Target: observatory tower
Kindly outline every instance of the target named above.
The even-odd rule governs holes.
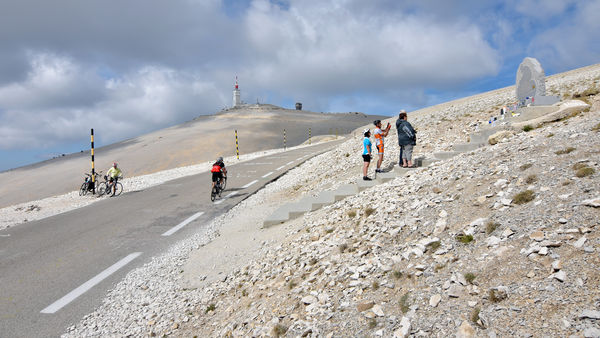
[[[241,105],[240,92],[238,84],[237,76],[236,75],[235,87],[233,91],[233,106],[234,108],[239,106]]]

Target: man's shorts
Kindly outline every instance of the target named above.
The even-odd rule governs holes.
[[[364,154],[362,155],[364,162],[370,162],[371,160],[371,156],[367,154],[367,155]]]
[[[379,144],[378,146],[377,144],[378,154],[384,154],[384,146],[383,144]]]
[[[223,178],[223,173],[221,172],[213,172],[212,175],[212,182],[216,182],[221,179]]]

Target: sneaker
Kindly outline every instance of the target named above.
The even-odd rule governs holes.
[[[363,180],[367,181],[371,181],[372,179],[366,176],[365,177],[364,175]]]
[[[381,173],[384,172],[380,169],[376,169],[375,172],[377,173]]]

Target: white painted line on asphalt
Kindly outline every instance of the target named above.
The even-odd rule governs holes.
[[[272,174],[274,173],[272,172],[270,172],[262,176],[262,178],[265,178],[271,175]]]
[[[205,213],[203,212],[198,212],[176,226],[167,231],[160,236],[169,236],[171,235],[199,217]]]
[[[219,200],[213,203],[216,205],[221,204],[224,200],[225,199],[221,199]]]
[[[118,270],[123,267],[142,254],[141,252],[136,252],[127,256],[111,266],[97,275],[80,286],[58,300],[47,307],[40,312],[43,313],[51,314],[56,312],[74,300],[78,297],[86,292],[106,278]]]
[[[286,166],[284,165],[281,166],[277,168],[276,169],[276,170],[280,170]]]
[[[286,164],[287,165],[289,165],[293,163],[295,161],[291,161]]]
[[[249,187],[254,184],[258,182],[258,180],[255,180],[243,186],[242,188],[244,188],[244,189]]]
[[[225,196],[225,198],[229,198],[234,196],[238,194],[237,193],[239,192],[236,191],[232,192],[229,194]]]

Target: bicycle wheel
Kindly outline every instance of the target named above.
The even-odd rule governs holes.
[[[122,193],[123,189],[123,187],[121,183],[119,182],[117,182],[115,186],[114,196],[118,196]]]
[[[221,185],[221,190],[225,190],[227,182],[227,177],[225,177],[227,176],[223,177],[223,181]]]
[[[221,186],[219,184],[217,187],[217,192],[220,199],[223,190]]]
[[[87,182],[84,182],[81,187],[79,191],[79,196],[83,196],[83,195],[87,194]]]
[[[212,202],[214,202],[215,199],[217,194],[216,187],[213,187],[211,191],[211,195],[210,197]]]
[[[98,186],[96,193],[99,195],[97,196],[101,196],[105,194],[107,189],[107,186],[106,182],[101,182]]]

